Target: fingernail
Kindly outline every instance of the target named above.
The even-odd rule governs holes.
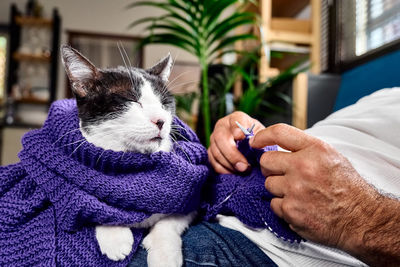
[[[242,162],[239,162],[235,164],[235,169],[241,172],[243,172],[247,170],[248,166],[248,165]]]

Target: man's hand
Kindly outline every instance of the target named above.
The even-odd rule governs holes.
[[[261,123],[242,112],[235,112],[219,120],[216,124],[210,139],[210,146],[208,150],[209,160],[214,169],[218,172],[223,174],[232,173],[236,171],[242,172],[248,169],[249,165],[245,158],[238,150],[236,146],[235,140],[241,140],[245,137],[234,121],[237,121],[242,125],[247,128],[251,127],[255,123],[254,133],[256,133],[260,130],[265,128]]]
[[[400,244],[398,232],[400,221],[398,213],[399,203],[382,196],[360,176],[347,159],[329,145],[293,127],[283,124],[278,124],[259,131],[249,143],[254,149],[276,144],[292,152],[271,151],[264,153],[260,160],[262,171],[267,178],[265,183],[266,189],[276,196],[271,202],[271,209],[288,223],[292,229],[306,239],[344,250],[370,264],[393,263],[399,260]],[[393,210],[386,210],[388,204]],[[384,225],[391,221],[388,227]]]

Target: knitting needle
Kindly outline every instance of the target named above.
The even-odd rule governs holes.
[[[255,126],[255,122],[248,130],[248,132],[252,133],[253,130]]]
[[[252,132],[255,126],[255,124],[252,125],[249,129],[245,129],[239,122],[235,121],[235,122],[242,132],[247,136],[253,135],[252,134]]]
[[[237,121],[235,121],[235,122],[240,129],[246,136],[251,134],[250,133],[247,129],[246,129]]]

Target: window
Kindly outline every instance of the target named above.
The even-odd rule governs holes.
[[[397,43],[400,39],[400,0],[341,0],[336,2],[338,35],[336,52],[338,61],[343,64],[354,62],[360,59],[376,53],[384,48],[389,47]]]
[[[356,0],[356,48],[355,55],[359,56],[368,52],[369,51],[400,38],[400,1],[396,0]]]
[[[3,98],[4,93],[5,89],[5,84],[6,68],[7,48],[7,37],[3,35],[0,35],[0,99]]]

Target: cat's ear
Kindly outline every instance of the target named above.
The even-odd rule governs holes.
[[[172,59],[170,53],[168,53],[168,55],[162,59],[156,64],[154,66],[147,70],[146,71],[151,74],[154,75],[161,77],[161,79],[165,82],[167,82],[171,72],[172,64]]]
[[[76,96],[81,97],[85,97],[90,89],[94,84],[96,77],[99,73],[96,67],[86,58],[76,50],[71,47],[67,45],[62,45],[61,48],[62,62],[66,71],[66,72],[71,84],[72,90]]]

